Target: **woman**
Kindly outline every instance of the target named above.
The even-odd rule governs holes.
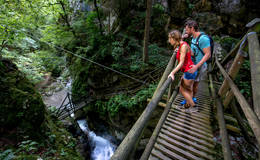
[[[173,81],[176,73],[180,70],[185,73],[184,74],[181,80],[180,91],[182,95],[183,95],[187,102],[187,103],[180,107],[182,109],[189,109],[185,111],[194,112],[198,111],[198,108],[194,102],[192,98],[193,96],[193,84],[195,79],[197,75],[197,71],[192,74],[187,71],[191,68],[192,68],[193,63],[191,59],[191,57],[192,53],[189,45],[184,41],[182,41],[182,37],[180,32],[177,30],[171,30],[168,35],[168,39],[169,43],[173,46],[174,50],[178,50],[177,51],[176,57],[178,61],[178,64],[169,75],[169,77],[171,77]]]

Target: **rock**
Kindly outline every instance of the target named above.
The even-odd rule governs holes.
[[[9,68],[9,61],[6,66],[6,62],[0,60],[0,100],[1,98],[0,111],[1,109],[0,115],[1,119],[0,128],[2,127],[8,129],[19,128],[20,131],[29,135],[33,137],[38,137],[42,129],[46,127],[44,122],[45,118],[46,111],[45,110],[45,106],[39,93],[36,92],[32,83],[30,83],[28,79],[26,79],[25,75],[20,72],[16,67]],[[14,64],[10,65],[14,67]]]
[[[122,141],[126,135],[122,132],[117,130],[115,130],[115,133],[114,131],[116,139],[121,140]]]

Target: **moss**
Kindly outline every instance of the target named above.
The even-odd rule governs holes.
[[[33,84],[28,81],[25,77],[23,73],[16,69],[15,65],[9,61],[5,60],[1,66],[0,92],[1,102],[0,108],[1,110],[1,116],[0,122],[1,122],[0,126],[4,128],[10,128],[8,129],[17,128],[24,132],[30,135],[36,137],[38,131],[42,130],[44,120],[45,110],[45,106],[40,96],[34,89]],[[33,130],[35,132],[30,132]]]
[[[239,40],[231,37],[224,37],[220,39],[220,43],[223,48],[228,52],[233,48],[231,47],[236,45],[234,44],[236,44],[240,41]]]

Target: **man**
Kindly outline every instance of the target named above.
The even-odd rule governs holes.
[[[189,73],[193,73],[198,70],[198,75],[195,80],[193,87],[193,100],[196,104],[196,100],[195,96],[197,92],[198,88],[199,81],[201,80],[203,76],[207,71],[207,66],[206,61],[211,57],[210,40],[208,36],[204,34],[200,36],[198,43],[200,49],[195,45],[197,41],[197,39],[202,32],[199,31],[199,27],[197,22],[193,20],[188,20],[185,24],[185,33],[182,38],[186,38],[192,35],[191,48],[194,55],[194,56],[193,60],[194,64],[190,70],[188,70]],[[183,104],[187,103],[184,101],[180,103]],[[201,51],[202,49],[203,53]]]

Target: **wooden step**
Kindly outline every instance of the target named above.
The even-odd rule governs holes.
[[[180,124],[182,123],[177,123],[170,121],[166,120],[165,123],[167,125],[170,127],[175,128],[175,129],[183,132],[190,135],[195,136],[193,137],[201,138],[213,144],[214,144],[213,140],[213,136],[211,134],[207,133],[197,130],[194,128],[184,127],[185,125]]]
[[[188,145],[172,138],[162,133],[161,134],[160,132],[159,137],[164,140],[168,143],[174,146],[184,150],[187,152],[188,152],[194,155],[199,157],[203,157],[205,159],[209,159],[213,160],[212,156],[207,153],[204,152],[199,150],[191,145]]]

